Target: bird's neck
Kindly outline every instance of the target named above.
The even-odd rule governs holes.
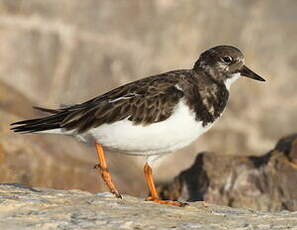
[[[191,87],[185,91],[185,96],[189,106],[196,115],[196,120],[203,122],[203,126],[207,126],[209,124],[213,122],[218,118],[219,118],[224,110],[228,100],[229,93],[223,82],[217,83],[212,80],[210,80],[208,76],[200,73],[187,80],[193,79],[191,81]]]
[[[218,71],[217,69],[205,64],[202,63],[204,62],[199,62],[199,64],[196,62],[193,69],[195,73],[202,73],[202,77],[207,78],[205,79],[216,84],[220,85],[224,85],[224,78],[225,80],[227,76],[225,76],[223,72]]]

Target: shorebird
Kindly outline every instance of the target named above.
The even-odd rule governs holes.
[[[85,102],[57,109],[35,108],[51,115],[35,119],[20,121],[12,124],[12,131],[23,133],[46,133],[70,135],[85,141],[93,141],[97,149],[98,161],[97,166],[106,185],[115,196],[121,198],[121,194],[113,183],[106,163],[104,149],[110,149],[125,154],[146,156],[147,160],[144,166],[145,177],[150,193],[146,200],[164,204],[182,206],[186,204],[178,201],[166,201],[160,199],[155,187],[152,174],[152,163],[162,156],[187,146],[208,130],[222,114],[226,106],[229,96],[230,85],[242,76],[261,81],[266,81],[247,67],[244,63],[244,56],[240,50],[232,46],[217,46],[202,53],[191,69],[176,70],[148,77],[126,84]]]

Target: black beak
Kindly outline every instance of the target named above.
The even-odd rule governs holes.
[[[265,79],[264,79],[255,73],[247,67],[245,65],[240,69],[239,73],[240,71],[241,76],[243,76],[256,80],[261,81],[265,81]]]

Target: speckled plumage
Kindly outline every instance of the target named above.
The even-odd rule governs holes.
[[[86,102],[55,110],[39,108],[38,109],[50,113],[50,116],[31,120],[27,120],[14,123],[12,129],[16,132],[28,133],[33,132],[46,132],[68,134],[81,137],[82,140],[92,137],[104,146],[104,140],[107,147],[112,147],[114,142],[118,150],[133,150],[146,151],[156,154],[165,152],[166,148],[173,151],[188,144],[208,129],[213,122],[220,117],[228,101],[230,84],[242,75],[259,80],[265,80],[247,68],[244,64],[244,58],[241,52],[237,48],[229,46],[218,46],[202,53],[192,69],[176,70],[149,77],[123,85]],[[135,146],[127,149],[121,149],[121,146],[127,145],[123,142],[134,141],[127,138],[129,129],[142,135],[147,135],[147,142],[159,135],[164,140],[168,135],[168,141],[179,147],[173,148],[161,143],[153,150],[141,148],[145,140],[134,138]],[[188,106],[186,113],[177,119],[181,131],[186,133],[180,139],[174,138],[174,134],[166,134],[166,130],[170,132],[175,124],[166,121],[184,111],[177,108],[182,105]],[[196,131],[199,135],[193,134],[187,135],[189,128],[197,124]],[[182,119],[187,119],[190,126],[184,129]],[[159,133],[155,131],[156,123],[163,131]],[[119,121],[123,121],[125,126],[118,126]],[[133,129],[137,126],[142,129]],[[180,145],[174,142],[183,142]],[[121,127],[128,130],[118,129]],[[120,131],[123,135],[118,135]],[[119,142],[120,137],[123,141]],[[112,134],[115,129],[116,133]]]
[[[116,197],[123,198],[112,181],[105,158],[104,149],[110,149],[126,154],[147,156],[147,161],[144,167],[144,174],[150,193],[146,200],[162,204],[174,205],[182,207],[187,204],[176,201],[165,201],[161,200],[154,184],[151,165],[157,159],[163,155],[180,149],[188,145],[208,130],[221,115],[227,103],[231,84],[242,76],[264,81],[265,80],[253,72],[244,65],[244,59],[240,50],[231,46],[217,46],[202,53],[192,69],[172,71],[138,80],[119,87],[86,102],[54,110],[41,108],[36,109],[52,114],[46,117],[13,123],[12,131],[26,133],[46,133],[70,135],[84,141],[95,141],[98,158],[98,167],[102,178],[109,189]]]

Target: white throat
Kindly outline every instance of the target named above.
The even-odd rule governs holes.
[[[229,90],[232,84],[241,77],[240,73],[237,73],[233,74],[231,78],[226,79],[225,84],[226,88]]]

